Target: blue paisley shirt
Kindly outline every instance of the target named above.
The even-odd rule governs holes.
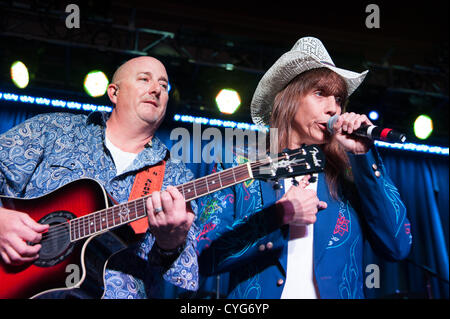
[[[72,181],[83,178],[93,179],[100,183],[111,196],[119,203],[127,201],[138,170],[158,163],[166,157],[168,150],[156,136],[125,171],[118,175],[112,158],[104,143],[105,124],[109,113],[94,112],[89,115],[76,115],[68,113],[52,113],[38,115],[13,128],[0,136],[0,194],[13,197],[32,198],[46,194]],[[189,232],[185,249],[169,268],[163,271],[156,265],[151,265],[149,255],[155,239],[148,230],[141,242],[133,250],[133,254],[147,263],[145,280],[136,278],[125,272],[107,269],[105,276],[105,289],[104,298],[159,298],[161,286],[169,283],[183,289],[194,290],[198,289],[198,266],[196,254],[196,228],[194,224]],[[166,166],[162,189],[170,185],[178,185],[193,179],[193,174],[180,161],[169,158],[166,162]],[[191,205],[195,213],[198,208],[192,200]]]

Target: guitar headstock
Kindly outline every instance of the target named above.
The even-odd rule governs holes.
[[[316,145],[305,145],[300,148],[292,150],[286,150],[274,156],[269,156],[251,164],[254,179],[273,180],[315,173],[323,171],[325,166],[325,157],[321,149]]]

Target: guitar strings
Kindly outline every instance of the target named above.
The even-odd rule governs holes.
[[[54,230],[51,233],[49,228],[49,231],[43,234],[43,239],[40,241],[43,242],[56,238],[65,237],[69,234],[70,230],[70,223],[74,223],[83,219],[81,223],[77,224],[78,228],[81,226],[84,231],[84,235],[86,232],[86,225],[88,228],[89,235],[80,236],[77,240],[87,237],[91,236],[90,229],[92,225],[92,221],[89,220],[89,217],[86,221],[86,216],[84,216],[50,227]],[[240,171],[246,171],[247,165],[242,165],[237,167],[232,168],[229,172],[225,172],[221,177],[228,178],[237,173],[243,173]],[[256,161],[250,164],[251,168],[253,169],[259,166],[267,164],[271,160],[267,159]],[[111,209],[114,213],[114,209],[119,207],[114,205],[113,207],[91,214],[94,215],[100,213],[100,217],[104,211],[106,215],[108,209]],[[217,174],[221,174],[219,173],[212,174],[196,181],[197,183],[204,179],[205,179],[205,185],[198,185],[201,187],[207,186],[207,177],[212,177],[210,176]],[[140,200],[145,199],[151,195],[146,197],[140,198],[129,202],[124,204],[128,205],[133,202]],[[140,205],[139,209],[145,209],[145,205],[140,201],[139,204]],[[103,231],[103,227],[100,231],[97,231],[95,225],[94,226],[95,230],[94,233],[98,233]],[[135,202],[136,216],[138,208],[137,208]],[[114,225],[117,218],[114,215]],[[115,226],[109,227],[106,225],[109,230]],[[192,181],[182,185],[196,182]],[[292,155],[296,155],[301,152],[297,152]],[[278,160],[283,157],[278,157],[277,160]],[[131,222],[130,221],[129,217],[127,222]],[[136,219],[142,218],[146,215],[143,216]],[[94,221],[96,216],[93,216]],[[176,187],[182,186],[181,184]],[[299,164],[293,165],[298,166]],[[103,226],[102,222],[101,226]]]
[[[90,236],[94,233],[101,232],[105,228],[110,229],[114,227],[108,227],[108,221],[107,219],[106,224],[101,230],[97,230],[98,226],[91,224],[97,222],[96,217],[100,216],[101,226],[103,226],[102,215],[103,213],[107,214],[109,208],[114,214],[114,210],[119,209],[120,206],[115,206],[87,215],[76,218],[50,227],[48,231],[42,235],[42,239],[41,242],[67,237],[70,231],[70,224],[74,225],[74,227],[78,227],[78,232],[80,232],[80,226],[84,235],[76,239],[78,240]],[[145,205],[143,201],[152,196],[151,195],[139,198],[135,200],[122,204],[129,207],[131,203],[134,203],[137,217],[138,211],[145,209]],[[243,166],[234,168],[234,171],[227,172],[221,176],[224,180],[232,177],[232,176],[243,172],[247,169],[246,165],[241,165]],[[118,221],[122,226],[120,215],[113,215],[114,226]],[[196,190],[201,190],[207,186],[205,179],[205,184],[196,186]],[[91,234],[91,227],[94,226],[94,232]],[[129,217],[127,222],[131,221]],[[143,218],[144,216],[137,219]]]
[[[83,217],[87,217],[83,216],[51,227],[53,231],[51,233],[49,228],[49,231],[43,234],[43,238],[41,242],[62,237],[66,237],[70,231],[70,223],[79,222],[83,218],[82,223],[77,224],[78,228],[82,227],[84,235],[86,232],[86,227],[87,225],[89,234],[87,235],[81,236],[76,240],[91,236],[91,232],[90,229],[92,225],[92,221]],[[229,178],[233,175],[234,178],[237,173],[243,173],[240,171],[246,171],[247,165],[241,165],[241,166],[232,168],[229,172],[225,172],[222,176],[224,179]],[[271,162],[267,159],[250,163],[251,169],[267,164],[263,162]],[[207,177],[211,177],[213,174],[206,177],[197,180],[196,183],[201,182],[204,178],[205,182],[205,185],[199,185],[199,187],[207,187],[207,190],[209,190],[207,186]],[[135,203],[136,217],[138,209],[136,205],[137,200],[141,200],[144,198],[139,198],[139,199],[125,203],[127,206],[134,201]],[[100,213],[100,217],[104,211],[106,215],[108,209],[106,209],[93,214],[92,215]],[[140,201],[139,204],[140,205],[139,209],[145,209],[145,205]],[[94,233],[98,233],[103,231],[103,227],[100,231],[97,231],[96,225],[94,225],[95,230]],[[118,206],[114,206],[110,208],[114,214],[114,210]],[[106,228],[110,229],[114,227],[110,227],[106,224]],[[114,225],[117,218],[114,215]],[[182,185],[185,185],[194,182],[190,182]],[[145,215],[138,218],[137,219],[143,218]],[[300,153],[300,152],[292,154],[295,155]],[[95,216],[91,216],[94,218],[91,218],[95,220]],[[131,222],[130,221],[129,217],[127,222]],[[221,174],[219,172],[214,174]],[[276,159],[283,158],[280,157]],[[183,186],[179,185],[178,187]],[[101,226],[103,226],[102,222]]]
[[[74,227],[78,227],[80,233],[80,227],[82,227],[84,235],[89,231],[88,235],[81,236],[76,240],[79,240],[92,235],[90,232],[93,220],[95,221],[96,216],[100,213],[100,218],[103,213],[107,214],[109,208],[114,214],[114,210],[124,205],[130,206],[129,205],[134,202],[137,217],[138,210],[146,209],[143,201],[152,196],[147,194],[147,196],[139,198],[129,202],[116,206],[111,207],[91,214],[72,219],[54,226],[50,226],[47,232],[43,234],[41,242],[62,238],[68,236],[70,232],[70,228],[71,224],[79,223]],[[206,187],[206,190],[210,190],[207,186],[207,178],[211,178],[211,176],[222,174],[221,178],[225,179],[233,177],[235,179],[236,173],[242,173],[247,171],[247,164],[242,164],[239,166],[230,168],[228,172],[224,171],[223,173],[218,172],[181,185],[176,186],[177,188],[181,187],[183,188],[191,183],[193,184],[205,181],[205,185],[199,185],[200,187],[195,189],[197,190],[202,187]],[[249,163],[252,170],[257,167],[270,163],[271,159],[265,159]],[[117,217],[119,217],[119,221],[120,225],[124,224],[121,220],[120,215],[113,215],[113,221],[115,226]],[[99,233],[103,231],[103,227],[98,232],[95,224],[94,226],[95,231],[92,233]],[[114,228],[116,226],[108,227],[108,221],[106,221],[105,228],[110,229]],[[298,155],[302,152],[300,151],[291,155],[292,156]],[[285,156],[281,156],[275,159],[278,160],[282,159]],[[305,164],[296,164],[290,166],[299,166]],[[135,205],[138,200],[139,202],[139,208]],[[211,192],[206,192],[203,196]],[[145,217],[145,215],[138,218],[137,219]],[[127,222],[131,222],[129,217]],[[103,226],[103,223],[99,226]]]
[[[84,234],[89,233],[89,234],[81,236],[76,240],[91,236],[90,230],[94,221],[95,223],[99,213],[101,218],[103,213],[107,214],[108,209],[114,213],[114,210],[118,209],[122,205],[115,206],[87,215],[72,219],[56,225],[50,226],[48,231],[42,235],[41,243],[50,240],[62,238],[68,236],[70,231],[70,224],[72,223],[75,227],[82,228]],[[235,175],[243,172],[247,170],[246,164],[239,167],[236,167],[222,175],[222,179],[228,179]],[[128,206],[132,203],[134,203],[136,212],[145,208],[143,201],[152,196],[148,195],[123,204]],[[206,178],[201,178],[206,180],[204,185],[200,185],[195,189],[200,191],[203,188],[207,187]],[[115,226],[117,220],[121,222],[119,215],[113,215],[113,221]],[[96,224],[94,225],[95,233],[103,231],[104,230],[97,230]],[[199,178],[196,183],[201,182]],[[185,184],[193,183],[191,181]],[[113,227],[105,227],[110,229]],[[127,222],[130,221],[129,217]],[[176,186],[180,187],[181,185]],[[121,224],[116,226],[123,225]],[[101,226],[103,226],[102,222]]]
[[[50,227],[48,231],[43,234],[41,242],[44,242],[48,240],[64,237],[69,235],[70,227],[70,223],[83,230],[83,234],[89,233],[89,234],[81,236],[77,239],[82,239],[91,235],[90,230],[93,222],[97,222],[96,217],[100,216],[100,222],[103,213],[107,214],[108,209],[114,213],[114,210],[119,209],[120,206],[115,206],[87,215],[76,218]],[[137,211],[141,211],[146,208],[142,200],[145,200],[152,195],[140,198],[123,204],[129,206],[134,203],[137,217]],[[241,166],[233,168],[234,172],[231,170],[222,175],[223,180],[230,178],[234,175],[241,173],[247,170],[246,164]],[[113,215],[113,221],[115,226],[117,219],[120,223],[120,215]],[[195,189],[200,191],[207,186],[205,178],[205,185],[200,185]],[[96,225],[94,225],[95,230],[93,233],[104,231],[103,229],[98,231]],[[201,182],[199,178],[196,183]],[[189,182],[183,185],[189,184],[193,182]],[[127,222],[130,221],[129,217]],[[111,227],[105,227],[110,229]],[[181,185],[176,186],[180,187]],[[103,226],[102,222],[101,226]]]

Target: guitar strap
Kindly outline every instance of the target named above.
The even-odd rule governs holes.
[[[155,191],[160,191],[162,186],[165,169],[166,161],[164,160],[157,164],[142,170],[137,173],[132,189],[130,193],[128,201],[132,201],[133,200],[150,194]],[[137,235],[145,233],[148,227],[148,218],[142,218],[130,223],[130,225],[134,231]]]

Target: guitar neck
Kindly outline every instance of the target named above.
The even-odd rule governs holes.
[[[121,204],[96,212],[77,218],[70,220],[70,237],[72,242],[80,240],[100,233],[129,223],[147,216],[146,201],[151,195],[148,195],[129,202]],[[195,180],[187,183],[176,186],[178,190],[184,197],[187,202],[222,189],[248,180],[253,178],[252,171],[250,163],[246,163]]]

